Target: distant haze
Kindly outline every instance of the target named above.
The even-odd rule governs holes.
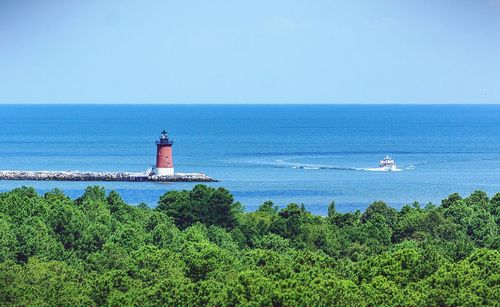
[[[364,0],[242,1],[94,0],[38,1],[0,0],[0,103],[500,103],[500,0]]]

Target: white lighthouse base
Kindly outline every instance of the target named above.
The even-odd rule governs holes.
[[[174,176],[174,168],[156,168],[155,174],[158,176]]]

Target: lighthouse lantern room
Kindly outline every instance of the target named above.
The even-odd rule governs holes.
[[[174,171],[172,153],[172,149],[173,141],[169,140],[167,133],[164,129],[161,133],[159,141],[156,141],[157,148],[156,165],[156,175],[161,176],[174,176]]]

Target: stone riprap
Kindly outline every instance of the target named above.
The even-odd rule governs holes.
[[[157,176],[152,174],[125,172],[91,172],[69,171],[0,171],[0,180],[24,180],[47,181],[119,181],[142,182],[148,181],[153,182],[215,182],[218,181],[202,173],[177,173],[172,176]]]

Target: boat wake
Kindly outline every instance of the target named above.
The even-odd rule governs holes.
[[[315,170],[335,170],[356,171],[360,171],[381,172],[397,172],[405,170],[411,168],[400,169],[398,168],[390,170],[385,168],[364,168],[348,167],[326,166],[321,166],[301,165],[295,165],[290,167],[294,169]]]
[[[285,159],[278,159],[274,161],[279,165],[285,166],[289,166],[294,169],[315,170],[334,170],[357,171],[382,172],[398,172],[406,170],[411,170],[415,168],[415,166],[411,165],[405,168],[398,168],[394,165],[390,168],[381,166],[376,168],[368,167],[370,168],[356,167],[342,167],[329,165],[311,164],[305,164],[290,162]],[[388,157],[385,158],[388,159]]]
[[[405,170],[403,169],[395,168],[390,170],[385,168],[361,168],[360,170],[375,172],[399,172]]]
[[[300,163],[296,162],[287,161],[287,158],[282,158],[280,159],[276,159],[273,161],[268,161],[257,159],[248,160],[242,161],[229,161],[232,163],[240,163],[258,165],[277,168],[288,168],[306,170],[312,171],[317,170],[328,170],[351,171],[357,171],[380,172],[398,172],[406,170],[411,170],[415,168],[414,164],[404,168],[397,168],[390,170],[386,168],[378,167],[374,168],[368,167],[347,167],[331,165],[321,164]]]

